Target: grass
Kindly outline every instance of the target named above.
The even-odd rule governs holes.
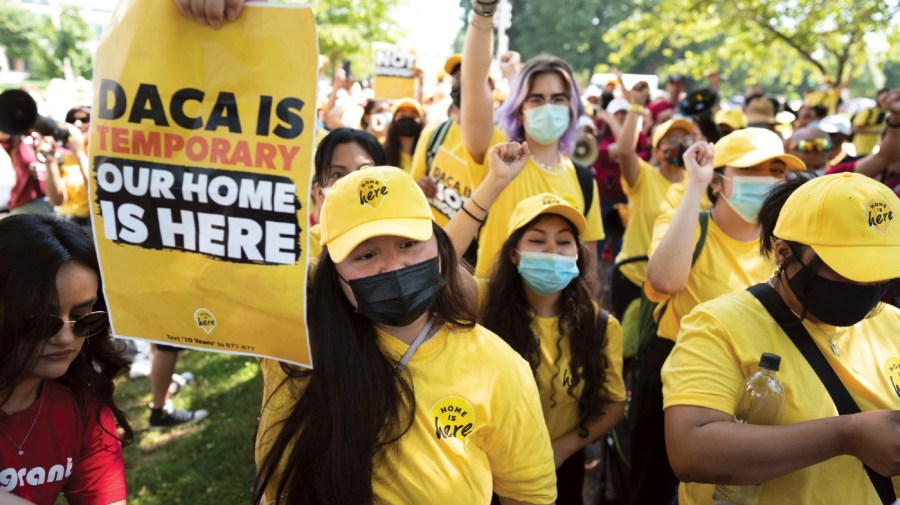
[[[135,442],[125,449],[125,457],[128,488],[128,504],[135,505],[216,504],[214,505],[250,504],[250,490],[254,479],[253,438],[261,403],[262,382],[256,359],[195,351],[182,352],[176,370],[191,370],[196,376],[195,382],[182,390],[173,400],[177,408],[208,409],[210,416],[198,424],[166,430],[147,430],[150,388],[148,379],[122,380],[116,392],[117,401],[127,410],[135,435]]]

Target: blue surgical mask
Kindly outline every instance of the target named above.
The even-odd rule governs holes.
[[[758,215],[764,201],[772,187],[782,180],[772,177],[742,176],[722,177],[732,180],[732,190],[730,198],[723,198],[730,207],[745,221],[752,224],[758,224]]]
[[[546,104],[541,106],[530,109],[524,111],[525,119],[524,127],[526,132],[533,140],[542,145],[551,145],[559,141],[568,128],[570,123],[570,111],[568,106],[550,104]]]
[[[536,293],[543,296],[547,296],[560,291],[579,275],[579,270],[577,264],[577,257],[547,253],[531,252],[520,252],[520,260],[518,266],[518,271],[527,285]]]

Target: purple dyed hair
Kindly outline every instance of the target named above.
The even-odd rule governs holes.
[[[510,91],[506,99],[497,110],[498,122],[499,126],[511,141],[521,142],[525,140],[524,126],[520,118],[522,106],[536,76],[547,73],[557,73],[569,87],[570,101],[570,121],[569,126],[559,141],[559,149],[568,156],[572,154],[577,136],[577,119],[585,114],[579,91],[570,67],[565,61],[557,57],[549,55],[538,55],[528,61],[510,85]]]

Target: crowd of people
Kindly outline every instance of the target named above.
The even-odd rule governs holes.
[[[784,122],[783,104],[755,88],[737,105],[719,97],[717,75],[692,89],[681,74],[670,75],[656,100],[645,81],[626,88],[620,77],[601,90],[581,87],[566,61],[544,54],[523,62],[517,53],[498,56],[503,76],[492,76],[495,0],[473,0],[461,54],[448,57],[440,77],[447,96],[382,99],[341,72],[320,107],[310,200],[310,278],[306,311],[314,370],[260,358],[264,386],[259,425],[246,427],[255,437],[257,476],[248,501],[255,504],[386,503],[582,504],[594,442],[619,448],[604,454],[602,464],[621,467],[623,478],[604,472],[607,497],[632,505],[711,504],[717,486],[758,486],[759,504],[892,504],[900,490],[900,308],[900,89],[879,91],[876,106],[850,118],[837,112],[845,82],[809,92],[791,120]],[[62,493],[71,503],[119,504],[128,498],[122,449],[135,435],[115,397],[115,381],[131,364],[108,322],[89,216],[87,142],[91,109],[76,106],[52,132],[0,133],[5,163],[17,174],[8,216],[0,224],[0,504],[53,504]],[[736,423],[736,402],[764,352],[779,355],[785,404],[775,425]],[[149,427],[168,428],[203,420],[206,410],[179,410],[171,404],[177,348],[153,346]],[[174,0],[185,14],[216,28],[240,16],[240,0]],[[377,206],[359,196],[363,184],[385,187]],[[574,152],[582,143],[596,143],[599,156],[586,162]]]

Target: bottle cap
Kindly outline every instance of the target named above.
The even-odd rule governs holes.
[[[759,364],[760,367],[768,369],[775,371],[778,371],[780,367],[780,363],[781,359],[779,355],[774,354],[770,353],[762,353]]]

